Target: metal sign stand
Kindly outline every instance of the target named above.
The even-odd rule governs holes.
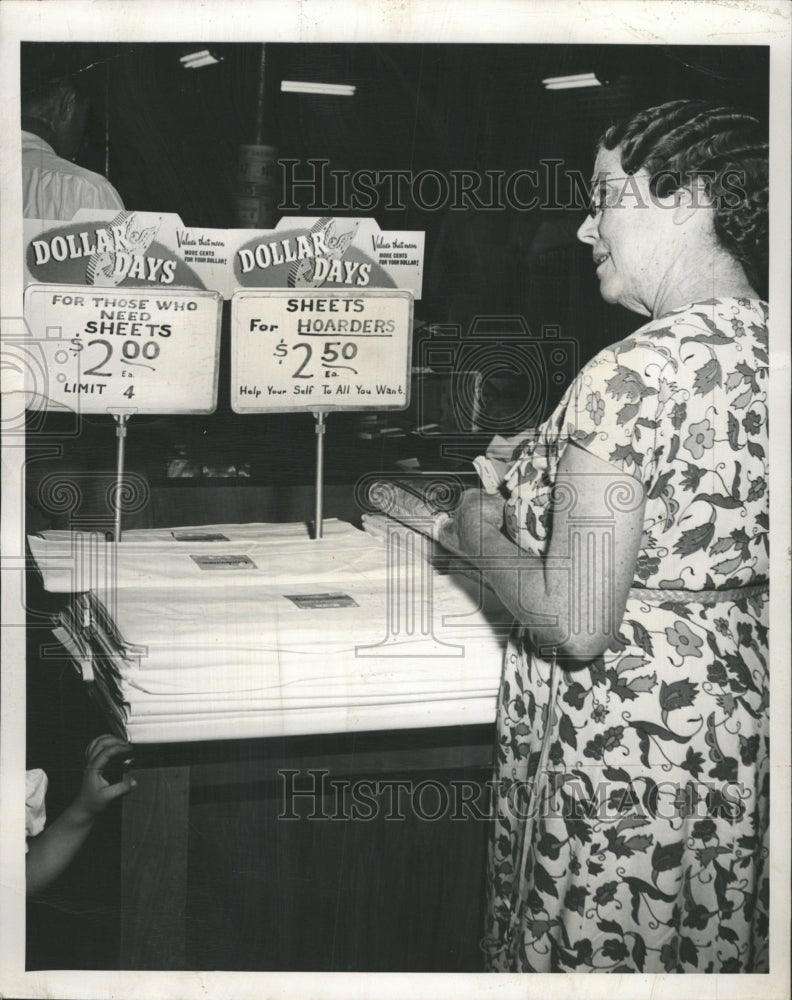
[[[315,432],[317,436],[316,469],[316,481],[315,524],[314,538],[319,541],[323,536],[323,491],[324,457],[325,411],[314,411],[315,423]]]
[[[125,447],[125,442],[127,430],[127,422],[131,413],[121,412],[114,412],[113,416],[116,423],[117,450],[115,491],[113,497],[114,519],[114,541],[117,545],[121,540],[121,519],[124,475]]]

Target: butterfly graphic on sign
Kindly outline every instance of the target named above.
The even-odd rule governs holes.
[[[288,288],[322,287],[332,272],[327,263],[341,260],[346,252],[353,243],[359,225],[359,221],[351,222],[344,229],[340,220],[320,220],[310,229],[311,234],[322,233],[328,252],[319,258],[307,257],[291,264],[287,277]]]
[[[111,222],[109,228],[113,235],[114,247],[112,251],[98,251],[90,257],[86,269],[86,280],[88,284],[100,286],[118,286],[129,273],[130,268],[127,262],[132,258],[143,258],[157,235],[162,219],[158,218],[154,224],[146,227],[141,226],[136,212],[121,212]],[[122,255],[125,259],[125,266],[119,266]]]

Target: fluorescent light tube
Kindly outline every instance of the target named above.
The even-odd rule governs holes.
[[[210,65],[218,64],[219,61],[213,57],[209,56],[197,61],[185,64],[185,68],[191,69],[195,69]]]
[[[220,60],[216,57],[207,49],[182,56],[179,60],[184,68],[193,69],[218,63]]]
[[[585,72],[587,73],[574,74],[545,78],[541,82],[546,85],[558,83],[562,83],[595,79],[593,72]]]
[[[548,90],[565,89],[570,89],[582,87],[602,86],[600,82],[593,73],[578,74],[558,77],[552,77],[541,80],[544,86]]]
[[[597,87],[601,86],[600,81],[581,81],[583,82],[547,85],[545,89],[552,90],[559,90]]]
[[[317,94],[340,96],[353,96],[356,91],[356,85],[335,84],[314,82],[282,80],[281,85],[281,92]]]

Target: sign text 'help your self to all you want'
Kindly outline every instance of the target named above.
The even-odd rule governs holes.
[[[370,289],[274,290],[238,291],[232,299],[231,406],[236,413],[389,409],[402,409],[408,405],[413,296],[408,290]]]

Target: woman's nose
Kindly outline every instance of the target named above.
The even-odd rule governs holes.
[[[598,231],[598,225],[595,217],[588,215],[585,220],[579,228],[577,232],[577,238],[583,242],[594,243],[597,237]]]

